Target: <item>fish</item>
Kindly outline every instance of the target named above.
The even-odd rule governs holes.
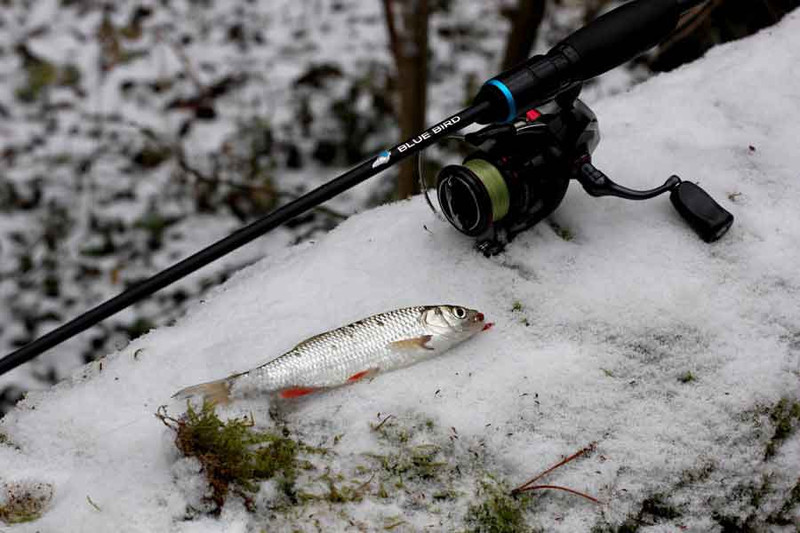
[[[402,308],[375,315],[304,340],[285,353],[251,370],[233,374],[225,378],[184,388],[172,396],[178,399],[200,398],[214,404],[227,404],[236,398],[257,394],[271,394],[283,399],[290,399],[360,381],[382,372],[402,368],[437,355],[466,340],[477,333],[491,328],[494,324],[486,322],[483,313],[459,305],[433,305]]]

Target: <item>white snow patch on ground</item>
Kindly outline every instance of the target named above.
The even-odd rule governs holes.
[[[618,524],[655,493],[664,493],[681,516],[653,521],[670,530],[682,525],[692,530],[720,528],[713,516],[764,517],[777,509],[799,477],[796,433],[765,461],[765,447],[774,433],[767,412],[782,396],[797,402],[800,366],[800,220],[800,155],[796,150],[800,126],[800,14],[795,13],[778,26],[749,39],[715,49],[704,59],[596,105],[604,137],[594,162],[622,185],[648,189],[673,173],[698,182],[737,218],[731,232],[715,245],[704,244],[687,228],[665,198],[642,203],[590,198],[575,184],[552,220],[574,237],[567,242],[545,223],[519,237],[504,255],[489,260],[473,251],[472,241],[434,218],[419,197],[352,217],[319,242],[282,250],[239,273],[172,327],[161,328],[76,373],[72,380],[30,396],[0,422],[0,431],[19,448],[0,445],[0,481],[48,481],[56,488],[52,504],[38,521],[13,527],[14,531],[236,531],[281,528],[281,518],[250,514],[233,497],[219,517],[184,521],[187,503],[197,500],[203,486],[179,459],[170,432],[151,414],[179,388],[255,366],[309,336],[387,309],[430,303],[457,303],[482,310],[497,326],[435,360],[298,402],[286,416],[289,425],[313,445],[343,435],[337,449],[343,465],[381,446],[368,424],[390,413],[401,419],[422,414],[442,428],[455,428],[462,441],[481,445],[486,468],[511,486],[595,440],[598,452],[550,475],[548,481],[588,492],[607,502],[599,507],[564,493],[541,493],[525,516],[529,522],[554,531],[586,530],[598,523]],[[458,521],[475,497],[467,475],[463,493],[445,515],[403,509],[390,500],[347,504],[346,513],[369,528],[382,529],[386,515],[402,513],[409,529],[461,527]],[[754,510],[746,487],[759,482],[771,475],[766,501]],[[233,407],[233,412],[253,411],[258,424],[270,425],[265,403],[252,401]],[[319,513],[324,530],[348,526],[335,512]]]

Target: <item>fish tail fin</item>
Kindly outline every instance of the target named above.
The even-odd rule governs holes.
[[[188,399],[194,397],[200,397],[204,400],[216,405],[228,405],[231,401],[231,387],[237,375],[226,378],[204,383],[184,388],[175,393],[172,397],[180,400]]]

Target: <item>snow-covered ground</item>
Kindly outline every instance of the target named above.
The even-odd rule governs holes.
[[[286,248],[236,274],[173,326],[157,329],[50,390],[32,393],[0,422],[0,480],[10,486],[43,483],[53,487],[53,497],[39,520],[9,528],[13,531],[207,531],[462,530],[468,509],[485,498],[487,482],[510,488],[568,454],[596,441],[596,452],[551,474],[547,481],[593,494],[604,502],[600,506],[564,493],[540,492],[522,507],[527,523],[551,531],[611,530],[623,523],[651,531],[792,530],[800,525],[800,439],[797,434],[800,375],[800,221],[796,210],[800,199],[800,13],[794,13],[773,29],[711,51],[706,58],[595,105],[604,136],[594,162],[622,185],[648,189],[673,173],[698,182],[737,218],[731,232],[715,245],[704,244],[687,227],[664,198],[641,203],[590,198],[575,184],[552,220],[562,231],[544,223],[518,238],[504,255],[488,260],[474,251],[471,241],[432,216],[420,197],[354,216],[317,242]],[[251,513],[233,496],[217,518],[192,512],[203,492],[202,474],[176,452],[173,433],[152,415],[164,403],[173,415],[182,408],[168,399],[178,388],[255,366],[309,336],[383,310],[426,303],[457,303],[482,310],[497,326],[435,360],[284,406],[280,423],[307,443],[332,449],[325,466],[346,482],[357,479],[363,494],[357,502],[309,501],[291,508],[275,506],[275,488],[265,481]],[[426,428],[410,435],[413,445],[432,445],[450,474],[447,497],[433,498],[443,480],[409,482],[378,491],[369,475],[382,475],[371,457],[403,452],[374,425],[392,414],[386,428]],[[273,427],[266,401],[248,400],[221,412],[230,416],[252,412],[259,427]],[[313,492],[313,471],[297,481]]]

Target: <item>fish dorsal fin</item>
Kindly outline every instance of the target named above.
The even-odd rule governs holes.
[[[422,335],[422,336],[395,341],[389,344],[393,349],[402,350],[416,350],[420,349],[429,350],[435,350],[426,344],[432,339],[432,335]]]
[[[307,346],[316,341],[318,341],[323,337],[329,334],[331,332],[325,332],[313,336],[306,339],[302,341],[293,347],[291,351],[297,350],[303,347]]]

